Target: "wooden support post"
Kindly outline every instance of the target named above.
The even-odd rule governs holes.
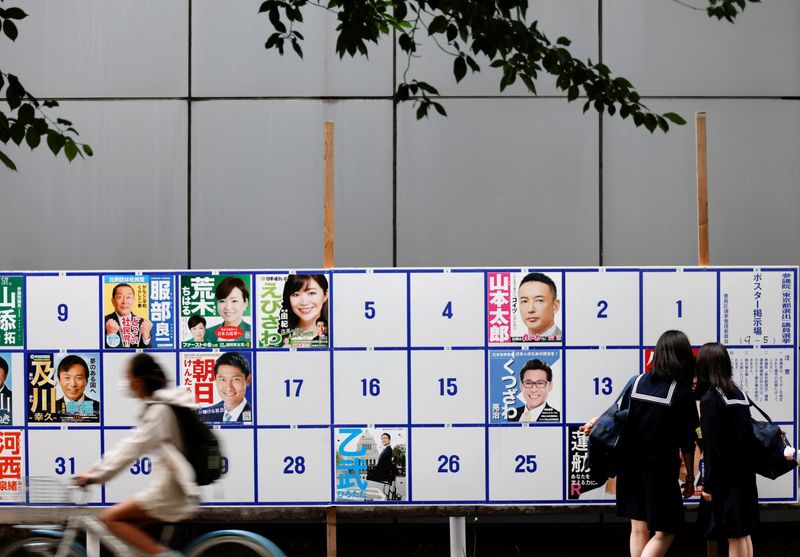
[[[324,243],[324,268],[334,268],[334,122],[327,119],[324,123],[324,210],[323,221]],[[333,506],[326,508],[327,557],[337,557],[337,543],[336,508]]]
[[[697,112],[695,116],[696,132],[696,174],[698,218],[698,264],[705,267],[709,265],[710,258],[709,251],[708,195],[707,131],[705,112]]]
[[[327,119],[324,123],[324,217],[323,221],[324,241],[324,264],[325,268],[332,268],[334,265],[334,122]]]
[[[327,542],[327,557],[336,557],[337,552],[336,543],[336,508],[332,506],[327,508],[326,520]]]

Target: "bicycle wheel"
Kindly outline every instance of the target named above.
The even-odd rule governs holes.
[[[274,543],[262,536],[250,532],[238,530],[215,531],[201,536],[188,545],[183,551],[186,557],[286,557],[285,553],[278,548]]]
[[[34,536],[15,541],[1,550],[0,551],[0,557],[28,557],[48,555],[55,555],[60,541],[59,537],[41,536]],[[84,548],[76,543],[74,543],[68,553],[68,557],[87,557]]]

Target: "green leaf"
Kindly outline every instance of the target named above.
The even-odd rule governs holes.
[[[6,167],[13,171],[17,171],[17,168],[13,161],[6,155],[1,150],[0,153],[0,159]]]
[[[291,41],[292,47],[293,49],[296,53],[301,59],[303,58],[303,54],[302,49],[299,44],[297,40],[293,40]]]
[[[446,33],[447,41],[450,42],[454,41],[458,34],[458,29],[456,25],[455,24],[452,24],[448,25]]]
[[[57,101],[53,100],[45,100],[43,104],[43,106],[49,108],[58,107],[59,105]]]
[[[568,88],[568,95],[567,97],[569,102],[570,102],[578,98],[579,94],[579,88],[574,85]]]
[[[465,77],[467,70],[467,65],[465,59],[462,57],[456,57],[454,61],[453,72],[457,82],[459,82]]]
[[[3,23],[2,29],[6,36],[13,41],[15,41],[18,35],[18,30],[15,24],[10,20],[5,20]]]
[[[440,103],[436,102],[431,103],[439,114],[443,116],[447,116],[447,114],[445,109]]]
[[[428,31],[429,35],[432,35],[440,33],[445,32],[448,26],[448,21],[446,16],[440,15],[435,17],[428,26]]]
[[[14,19],[19,20],[24,19],[28,15],[20,8],[16,7],[12,7],[5,10],[4,17],[10,19]]]
[[[665,118],[677,125],[686,125],[687,122],[682,118],[678,113],[668,112],[661,115]]]
[[[41,136],[33,127],[29,127],[27,131],[25,136],[26,142],[30,148],[32,150],[39,146],[41,138]]]
[[[70,163],[76,157],[79,151],[77,147],[73,141],[67,141],[64,146],[64,152],[67,158]]]
[[[47,142],[48,146],[53,154],[57,155],[65,143],[65,138],[60,134],[52,130],[49,130],[47,136]]]
[[[86,144],[83,145],[83,150],[86,155],[91,157],[92,155],[93,157],[93,151],[90,145]]]
[[[25,103],[20,106],[18,112],[18,120],[24,124],[32,122],[35,116],[35,112],[33,107],[30,103]]]
[[[571,40],[566,37],[562,36],[557,39],[556,44],[565,46],[569,46],[571,44]]]

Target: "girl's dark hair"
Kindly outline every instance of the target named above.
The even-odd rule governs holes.
[[[668,330],[661,335],[657,342],[654,355],[652,372],[655,377],[665,380],[674,380],[686,383],[690,385],[693,381],[695,360],[689,340],[683,332],[675,330]]]
[[[326,278],[323,274],[303,274],[305,275],[289,274],[283,290],[283,307],[288,317],[288,325],[289,329],[295,329],[299,323],[299,317],[292,311],[290,299],[291,295],[306,288],[310,280],[314,280],[326,294],[328,291],[328,282]],[[320,317],[327,319],[328,313],[328,301],[326,300],[321,309]]]
[[[726,348],[721,343],[711,342],[703,345],[698,352],[696,366],[699,381],[707,383],[711,387],[718,387],[726,396],[731,397],[736,395],[737,388],[735,383],[732,378],[732,366],[729,354]]]
[[[145,391],[151,396],[157,390],[165,388],[167,384],[166,378],[162,369],[156,361],[148,353],[138,353],[131,359],[130,368],[131,373],[134,378],[142,379]]]

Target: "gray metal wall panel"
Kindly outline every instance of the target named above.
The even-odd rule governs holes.
[[[676,1],[652,0],[603,0],[603,47],[605,59],[615,72],[630,79],[643,95],[666,96],[800,96],[800,66],[797,55],[800,50],[800,3],[796,0],[770,0],[761,4],[748,3],[744,12],[737,17],[734,24],[708,17],[704,10],[694,10]],[[708,2],[683,2],[700,7]]]
[[[555,99],[509,99],[505,100],[449,100],[445,103],[450,116],[418,122],[410,105],[404,105],[398,115],[398,266],[428,265],[567,265],[596,264],[598,251],[598,133],[596,116],[583,116],[578,105]]]
[[[321,267],[323,263],[323,120],[335,120],[336,265],[391,265],[391,103],[387,101],[343,101],[335,103],[316,101],[244,101],[211,101],[196,104],[193,115],[192,189],[192,266],[215,268],[234,267],[277,268]]]
[[[286,54],[281,57],[276,49],[265,50],[264,45],[272,31],[266,14],[258,14],[259,2],[236,2],[213,0],[193,0],[192,57],[193,94],[199,96],[223,96],[227,97],[256,96],[363,96],[392,95],[392,40],[384,40],[378,45],[368,43],[370,53],[369,60],[360,56],[339,58],[335,51],[337,19],[335,15],[310,4],[303,9],[304,21],[294,27],[305,37],[302,46],[305,55],[301,60],[287,42]]]
[[[187,265],[186,249],[187,117],[186,104],[176,101],[129,101],[123,102],[74,101],[63,102],[59,113],[78,123],[82,139],[94,147],[95,157],[68,163],[62,153],[56,160],[45,146],[32,153],[26,146],[6,149],[19,168],[18,174],[2,170],[3,217],[0,221],[0,248],[3,269],[120,269],[183,268]]]
[[[0,42],[0,57],[5,72],[18,73],[27,89],[39,97],[165,97],[186,96],[188,89],[188,0],[27,0],[10,4],[23,8],[30,15],[18,23],[19,37],[13,44],[3,36]]]

